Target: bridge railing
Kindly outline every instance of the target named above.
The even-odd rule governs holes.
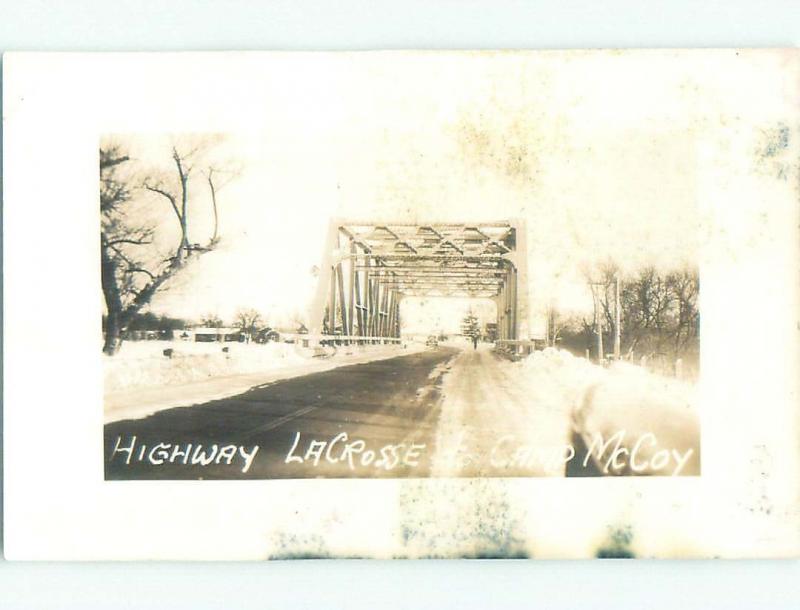
[[[397,337],[346,335],[337,334],[333,335],[327,334],[293,334],[287,333],[282,335],[284,341],[289,338],[305,347],[312,347],[316,345],[372,345],[401,344],[404,339]]]
[[[538,349],[542,349],[547,345],[544,339],[499,339],[494,342],[499,349],[506,352],[511,356],[521,356],[528,355]]]

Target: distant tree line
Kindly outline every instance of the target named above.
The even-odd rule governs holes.
[[[262,316],[257,310],[250,308],[243,308],[236,312],[233,322],[229,325],[220,317],[216,314],[208,314],[201,316],[199,320],[195,321],[147,312],[135,312],[130,318],[124,331],[123,338],[143,338],[142,333],[155,333],[156,338],[163,339],[172,339],[180,335],[180,331],[190,330],[198,326],[213,329],[232,328],[237,329],[241,336],[242,341],[262,343],[278,340],[280,335]],[[102,320],[104,333],[108,322],[108,316],[104,315]]]
[[[182,330],[192,325],[185,320],[164,315],[158,315],[151,312],[137,313],[130,321],[127,328],[129,330],[140,330],[169,331]]]
[[[564,316],[554,309],[549,312],[549,342],[583,355],[587,349],[597,357],[597,342],[598,325],[606,353],[612,352],[617,323],[616,307],[619,302],[619,332],[622,358],[639,358],[643,356],[651,360],[672,362],[680,358],[695,366],[699,356],[699,330],[700,318],[698,306],[699,286],[699,274],[695,267],[662,272],[654,267],[646,267],[635,273],[623,274],[613,265],[604,265],[590,279],[589,284],[593,292],[595,315]],[[619,280],[619,300],[617,301],[617,280]]]
[[[159,338],[166,339],[171,339],[175,337],[176,331],[181,331],[193,326],[189,321],[164,315],[160,315],[150,312],[137,312],[131,316],[126,327],[122,335],[130,337],[142,331],[156,333]],[[102,326],[104,334],[107,330],[108,316],[104,315],[102,319]]]

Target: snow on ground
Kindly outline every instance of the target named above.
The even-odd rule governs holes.
[[[243,393],[255,386],[332,369],[341,366],[362,363],[414,353],[426,349],[424,345],[413,342],[398,345],[340,346],[334,350],[326,347],[326,357],[314,357],[314,351],[295,344],[275,343],[264,344],[167,342],[163,341],[124,342],[120,352],[113,357],[103,356],[104,374],[104,418],[106,423],[123,419],[144,417],[164,409],[198,404]],[[172,359],[163,355],[163,349],[174,349]],[[230,348],[228,352],[222,352],[222,346]]]
[[[485,345],[476,350],[466,348],[448,363],[449,369],[443,380],[442,409],[437,431],[437,452],[433,461],[434,476],[563,476],[568,462],[572,468],[587,474],[598,468],[606,474],[699,474],[699,423],[694,404],[694,387],[684,382],[659,376],[628,363],[618,363],[605,368],[561,350],[551,349],[535,352],[519,362],[502,361]],[[597,460],[585,459],[587,447]]]
[[[591,363],[585,359],[572,356],[569,352],[549,348],[507,366],[517,371],[520,382],[525,385],[530,393],[549,395],[557,402],[561,402],[570,410],[574,430],[581,436],[588,447],[597,449],[602,467],[608,466],[608,472],[615,474],[699,474],[700,432],[695,386],[687,382],[654,374],[640,367],[624,362],[615,363],[606,368]],[[627,450],[627,454],[621,453],[616,461],[611,461],[613,450],[618,446]],[[635,460],[629,454],[635,449]]]
[[[103,355],[105,392],[113,392],[136,388],[181,384],[226,375],[250,373],[298,364],[307,360],[296,345],[274,342],[263,344],[223,343],[212,342],[208,343],[173,341],[130,341],[123,344],[118,354],[112,357]],[[162,352],[167,349],[174,349],[172,358],[166,357]],[[229,351],[223,353],[223,347],[227,347]]]
[[[443,379],[441,412],[437,432],[436,452],[432,464],[433,475],[441,477],[464,476],[564,476],[563,454],[569,439],[569,413],[561,396],[539,384],[529,385],[528,374],[519,367],[497,357],[488,345],[482,344],[475,350],[471,347],[460,352],[450,363],[450,369]]]

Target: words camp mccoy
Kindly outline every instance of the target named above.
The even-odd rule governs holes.
[[[585,468],[592,464],[598,466],[604,474],[622,474],[647,475],[658,474],[672,476],[699,474],[694,470],[692,459],[695,452],[692,447],[682,451],[677,449],[660,447],[656,435],[650,432],[626,438],[626,431],[621,430],[606,439],[600,434],[595,434],[588,445],[580,465]],[[488,455],[489,464],[494,468],[525,467],[544,466],[552,468],[580,458],[572,444],[558,445],[554,448],[549,447],[541,448],[525,444],[516,444],[514,435],[507,435],[500,438]],[[454,453],[452,459],[459,459],[459,455]]]

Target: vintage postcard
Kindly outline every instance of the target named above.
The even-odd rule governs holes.
[[[796,50],[139,54],[14,54],[4,57],[4,139],[6,550],[13,559],[250,559],[326,557],[434,558],[785,557],[800,552],[800,421],[798,417],[800,56]]]

